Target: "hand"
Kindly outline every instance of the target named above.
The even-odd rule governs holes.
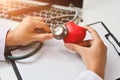
[[[7,35],[6,42],[6,46],[12,46],[25,44],[33,41],[43,41],[48,40],[52,38],[53,38],[53,36],[50,32],[50,30],[48,26],[46,25],[42,19],[43,18],[37,17],[29,17],[31,16],[24,18],[22,22],[14,29],[9,31]],[[43,29],[42,30],[42,31],[39,30]]]
[[[104,76],[104,72],[106,61],[107,48],[99,36],[95,30],[90,27],[85,27],[88,32],[90,32],[92,36],[93,39],[91,40],[87,40],[82,42],[78,44],[65,43],[65,45],[67,48],[72,50],[78,53],[82,58],[86,65],[89,70],[93,71],[103,78]]]

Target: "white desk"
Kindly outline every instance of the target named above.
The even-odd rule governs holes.
[[[106,25],[111,31],[113,34],[116,34],[118,39],[120,40],[120,30],[119,32],[120,28],[120,8],[119,10],[120,6],[120,0],[91,0],[93,1],[89,0],[84,0],[83,13],[84,24],[87,24],[92,23],[98,21],[103,21]]]
[[[116,34],[120,33],[118,31],[120,28],[119,29],[120,23],[119,25],[120,19],[120,8],[119,10],[120,4],[120,0],[84,0],[83,17],[84,21],[85,22],[81,23],[87,25],[85,24],[92,23],[98,21],[103,21],[107,26],[110,30],[114,30],[114,33]],[[81,71],[82,67],[79,70],[79,66],[83,64],[82,63],[81,61],[79,63],[79,59],[80,60],[82,60],[75,57],[77,56],[72,56],[71,55],[73,54],[68,54],[65,55],[61,54],[60,53],[58,58],[57,54],[51,53],[54,55],[47,54],[49,55],[43,55],[47,57],[46,61],[43,57],[41,60],[41,61],[45,61],[45,63],[42,62],[41,64],[45,64],[50,65],[50,64],[60,62],[60,64],[59,65],[55,65],[56,67],[53,72],[56,71],[60,71],[59,74],[61,74],[61,80],[64,75],[66,75],[66,77],[67,75],[66,80],[70,77],[72,77],[72,79]],[[107,77],[105,77],[105,80],[113,80],[120,76],[117,75],[120,75],[120,69],[119,71],[120,66],[119,62],[120,64],[119,56],[116,54],[109,55],[108,53],[108,59],[106,69],[106,76],[113,76],[112,79],[110,79]],[[2,80],[17,80],[15,75],[14,74],[13,70],[10,65],[5,62],[0,62],[0,76]],[[69,62],[69,66],[71,66],[73,67],[72,70],[73,73],[72,74],[67,72],[68,71],[71,69],[66,67],[68,62]],[[67,68],[67,69],[63,71],[58,70],[61,68],[62,69],[66,68]],[[53,69],[53,65],[52,64],[49,68],[51,69]],[[49,63],[47,62],[47,58],[48,60],[49,58],[51,62]],[[72,63],[70,62],[68,61],[70,60],[72,60]],[[46,65],[46,67],[41,67],[44,68],[48,68]],[[65,56],[67,55],[72,57]],[[74,61],[77,63],[73,63]],[[66,66],[62,66],[63,65],[66,65]],[[58,68],[60,66],[62,67]],[[84,67],[83,70],[85,69]],[[69,76],[67,76],[68,75],[69,73]],[[55,76],[58,77],[60,76]],[[45,72],[47,72],[46,70]],[[57,72],[56,74],[58,74]],[[53,74],[52,76],[54,76]],[[64,59],[61,59],[62,58]],[[65,63],[62,63],[63,62]],[[63,72],[65,73],[62,73]]]
[[[0,80],[17,80],[16,76],[12,67],[11,64],[9,64],[5,62],[0,62]],[[11,78],[11,76],[12,76],[12,77]]]

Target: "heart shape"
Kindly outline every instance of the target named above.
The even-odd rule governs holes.
[[[85,39],[86,33],[86,29],[81,26],[76,25],[74,22],[69,22],[64,25],[66,26],[68,30],[68,34],[67,35],[64,39],[64,42],[67,43],[81,43],[79,42],[83,41],[84,37]]]

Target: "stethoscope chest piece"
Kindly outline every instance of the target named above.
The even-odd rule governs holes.
[[[64,25],[58,24],[60,25],[57,25],[52,28],[52,32],[55,38],[59,40],[65,38],[67,36],[68,32],[68,31],[65,25]]]

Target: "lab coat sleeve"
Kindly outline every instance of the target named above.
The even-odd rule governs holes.
[[[4,53],[5,51],[5,47],[6,39],[6,35],[9,29],[9,28],[4,27],[0,26],[0,61],[5,61]]]
[[[75,80],[104,80],[102,78],[95,73],[91,71],[87,70],[87,71],[82,72],[77,76]]]

